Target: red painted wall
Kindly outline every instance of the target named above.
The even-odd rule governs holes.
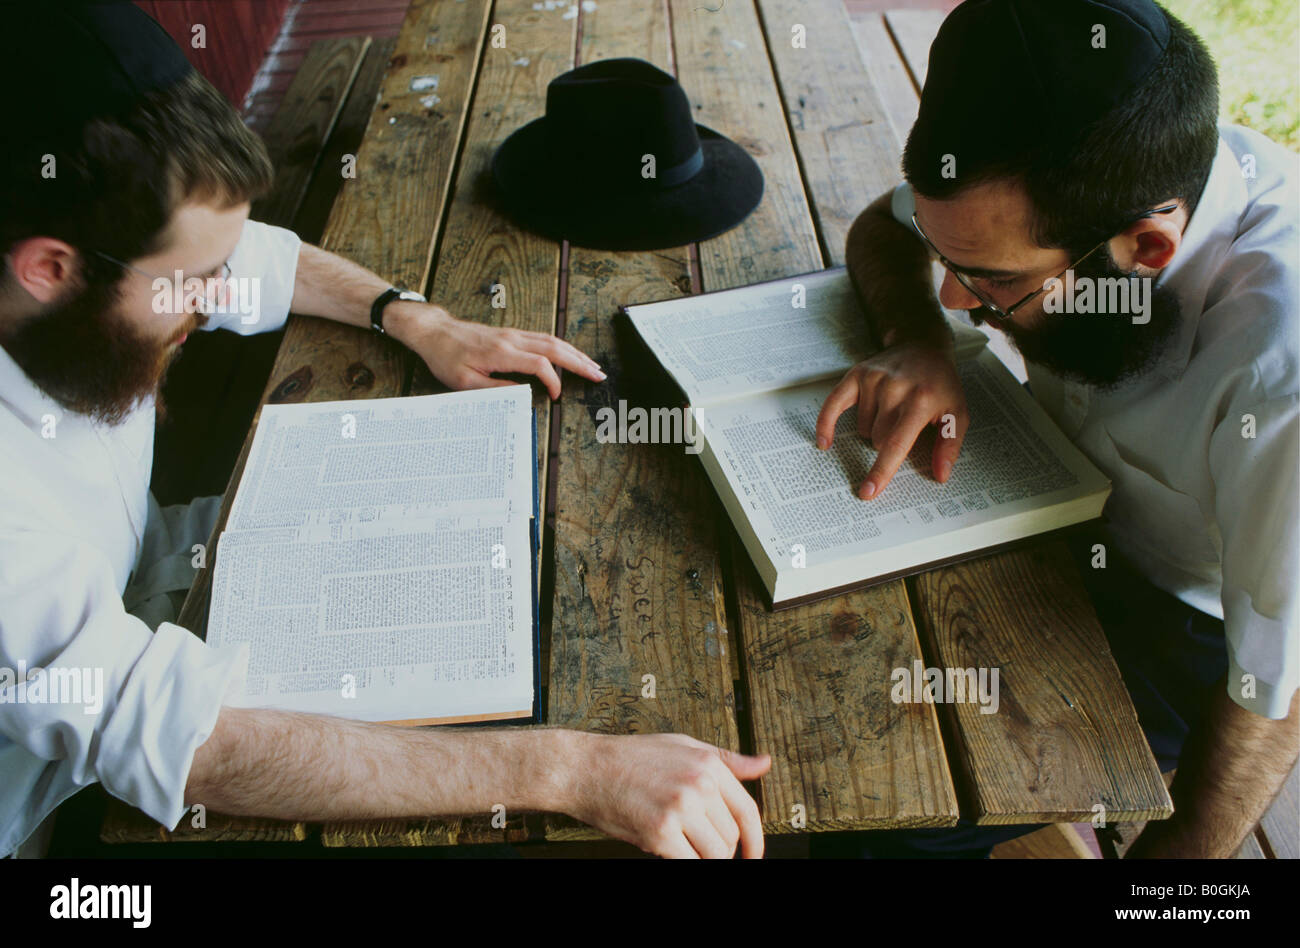
[[[136,5],[156,19],[181,47],[193,65],[239,109],[242,105],[254,77],[279,30],[290,0],[135,0]],[[206,28],[206,49],[192,47],[194,24],[203,24]]]

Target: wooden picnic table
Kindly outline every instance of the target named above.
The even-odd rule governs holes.
[[[850,23],[839,1],[735,0],[728,2],[614,0],[550,9],[534,0],[414,0],[395,46],[350,179],[334,205],[321,243],[471,320],[558,334],[596,359],[610,376],[601,386],[567,375],[557,404],[538,391],[539,477],[550,499],[542,557],[542,705],[546,724],[610,733],[681,732],[729,749],[771,754],[773,766],[756,790],[767,834],[952,825],[961,815],[985,824],[1167,818],[1173,806],[1071,557],[1060,540],[1049,540],[778,613],[765,608],[757,576],[699,463],[671,445],[597,443],[595,411],[617,402],[629,370],[612,325],[618,306],[771,280],[842,263],[846,233],[861,208],[899,181],[900,142],[912,122],[937,15],[901,13]],[[679,77],[700,122],[739,142],[760,163],[767,184],[761,206],[736,229],[697,245],[653,252],[615,253],[562,245],[521,230],[495,210],[487,183],[492,152],[513,130],[544,113],[547,83],[576,65],[619,55],[644,58]],[[208,814],[205,829],[184,820],[173,833],[114,800],[101,834],[105,840],[302,840],[315,836],[330,847],[599,838],[590,828],[558,815],[512,814],[504,829],[491,826],[491,814],[314,825]],[[329,321],[293,316],[262,399],[274,403],[423,394],[443,390],[414,355],[389,340]],[[894,704],[889,673],[916,660],[928,667],[1000,667],[1000,711],[983,715],[976,704]],[[210,562],[188,599],[181,623],[202,634],[207,612]],[[508,308],[491,308],[491,286],[508,287]],[[644,675],[655,677],[655,697],[642,697]],[[505,27],[505,48],[491,43],[496,24]],[[226,497],[232,500],[251,434]]]

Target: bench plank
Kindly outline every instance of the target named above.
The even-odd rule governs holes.
[[[317,242],[321,239],[334,203],[343,185],[348,179],[343,177],[345,155],[356,156],[364,140],[364,133],[379,96],[382,80],[395,51],[396,37],[372,41],[350,91],[345,105],[321,154],[317,172],[311,179],[295,218],[294,229],[306,241]]]
[[[915,10],[901,9],[888,11],[884,16],[895,43],[901,52],[915,87],[918,91],[923,87],[928,67],[929,49],[945,17],[942,12],[934,10]]]
[[[910,74],[881,15],[873,13],[864,18],[853,19],[851,26],[862,59],[880,95],[896,139],[900,142],[905,140],[917,116],[919,101]]]
[[[263,138],[275,164],[275,181],[270,194],[254,203],[250,217],[255,220],[291,227],[317,168],[323,146],[332,134],[371,43],[370,37],[347,37],[318,41],[311,47]]]
[[[899,707],[889,702],[887,669],[920,654],[901,582],[773,614],[764,607],[756,572],[728,520],[722,516],[738,601],[736,618],[755,749],[773,755],[772,771],[759,784],[765,829],[773,834],[796,831],[801,816],[810,830],[954,824],[958,814],[932,707]],[[706,292],[801,273],[825,266],[762,31],[751,6],[731,4],[714,13],[677,0],[672,5],[678,72],[700,121],[738,142],[758,159],[766,180],[763,203],[741,226],[699,246],[700,270]],[[766,17],[777,68],[791,51],[789,21]],[[806,127],[825,121],[822,96],[815,94]],[[800,21],[828,23],[825,12],[799,10]],[[793,87],[810,82],[810,67],[800,65]],[[825,232],[843,231],[843,211],[838,214]],[[825,168],[815,174],[830,187]],[[824,206],[837,206],[827,193]]]
[[[998,712],[983,714],[977,702],[942,704],[950,764],[964,780],[963,814],[981,824],[1090,821],[1094,805],[1104,805],[1107,822],[1161,819],[1172,815],[1172,803],[1067,547],[1057,539],[1019,551],[999,553],[923,574],[914,580],[928,667],[944,669],[1000,669]]]

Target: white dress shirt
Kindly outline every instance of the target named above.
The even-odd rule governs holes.
[[[159,521],[149,487],[153,458],[155,415],[152,397],[139,405],[120,425],[109,427],[64,409],[38,389],[4,350],[0,347],[0,455],[5,488],[0,493],[0,676],[9,669],[9,685],[0,677],[0,855],[13,852],[58,804],[93,781],[173,829],[185,813],[183,795],[195,749],[211,734],[227,690],[238,686],[246,667],[246,650],[216,650],[176,624],[162,622],[155,631],[125,609],[122,596],[134,572],[137,580],[155,567],[140,556],[174,545],[174,538],[158,538],[170,525]],[[212,316],[205,329],[226,328],[245,335],[282,328],[288,316],[301,241],[292,231],[248,221],[230,261],[232,279],[256,278],[260,289],[259,309]],[[21,672],[35,667],[85,671],[83,682],[103,679],[98,704],[28,700]]]
[[[1297,318],[1300,301],[1300,163],[1296,156],[1259,133],[1239,126],[1221,125],[1219,148],[1208,180],[1173,261],[1161,272],[1156,284],[1171,289],[1181,305],[1182,321],[1158,365],[1131,384],[1109,394],[1065,379],[1027,362],[1031,392],[1064,431],[1114,483],[1103,517],[1114,544],[1151,582],[1199,610],[1224,620],[1229,664],[1227,692],[1239,706],[1275,720],[1285,717],[1300,679],[1300,600],[1297,596],[1300,430]],[[893,217],[910,227],[914,203],[909,185],[894,190]],[[1242,685],[1253,675],[1254,695]]]

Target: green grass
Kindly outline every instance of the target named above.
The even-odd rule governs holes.
[[[1253,128],[1293,150],[1300,150],[1300,85],[1297,60],[1300,49],[1300,5],[1294,0],[1160,0],[1162,5],[1196,32],[1211,52],[1217,64],[1220,88],[1220,113],[1225,120]]]

